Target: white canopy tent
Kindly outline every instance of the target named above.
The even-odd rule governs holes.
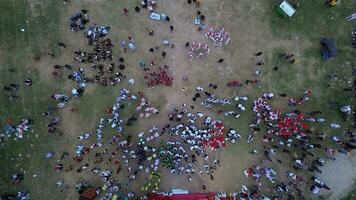
[[[279,7],[284,13],[290,17],[294,15],[296,11],[293,7],[293,6],[289,4],[286,0],[284,0],[280,5]]]

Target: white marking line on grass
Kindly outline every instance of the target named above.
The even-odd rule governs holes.
[[[220,4],[219,5],[219,11],[217,12],[218,18],[219,20],[221,16],[221,12],[223,8],[224,4],[224,0],[221,0]]]
[[[296,57],[297,63],[300,57],[299,42],[299,36],[296,36]],[[297,77],[300,77],[302,74],[298,72],[296,73]]]
[[[296,43],[297,41],[296,45],[297,53],[296,52],[297,60],[300,56],[299,43],[299,36],[296,36]]]
[[[3,31],[2,30],[1,38],[2,40],[1,39],[1,44],[5,41],[4,37],[5,38],[4,18],[1,18],[1,27]],[[4,74],[6,69],[6,68],[5,58],[4,61],[4,65],[5,67],[3,68],[2,68],[3,66],[1,66],[1,70],[4,70]],[[7,82],[9,83],[11,81],[10,76],[6,76],[7,78]],[[7,110],[6,115],[7,116],[10,114],[8,113],[12,111],[9,110]],[[1,8],[0,8],[1,11],[3,9]]]
[[[1,36],[1,44],[3,44],[5,40],[4,37],[5,39],[5,33],[4,18],[1,18],[1,23],[2,21],[1,25],[2,31],[3,29]],[[10,81],[10,76],[6,76],[8,81],[9,83]],[[3,68],[3,66],[0,66],[0,70],[4,69],[5,71],[6,67]],[[5,58],[4,61],[4,65],[6,65],[5,62]],[[2,9],[1,7],[0,10]]]
[[[18,40],[17,27],[16,23],[17,23],[16,17],[15,2],[16,1],[12,0],[12,3],[14,15],[14,19],[15,23],[14,21],[15,28],[16,42],[17,51],[20,55],[21,53],[21,51],[19,49],[19,44]],[[27,113],[25,108],[27,107],[25,107],[24,94],[23,88],[22,75],[21,70],[18,71],[20,71],[19,75],[20,73],[20,82],[21,96],[23,109],[24,113]]]
[[[19,73],[20,77],[20,83],[21,93],[22,99],[21,97],[22,101],[23,107],[25,113],[27,113],[25,109],[24,94],[22,83],[23,83],[22,77],[22,73],[20,69]]]
[[[32,48],[32,42],[30,32],[30,23],[27,16],[27,12],[25,12],[26,24],[27,24],[28,32],[29,49],[30,58],[32,66],[31,67],[31,68],[34,67],[34,62],[32,57],[30,56],[33,55]],[[37,87],[35,87],[33,86],[32,88],[34,92],[33,96],[34,96],[35,103],[33,104],[34,106],[35,115],[37,116],[38,112],[37,114],[37,105],[38,101],[37,96]],[[24,5],[26,2],[26,0],[24,0]]]

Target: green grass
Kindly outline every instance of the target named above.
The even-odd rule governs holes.
[[[328,102],[332,101],[340,106],[346,103],[355,104],[354,96],[350,93],[344,92],[342,88],[346,87],[344,76],[351,79],[351,71],[356,62],[354,55],[356,51],[350,46],[351,32],[355,27],[352,23],[347,23],[344,19],[348,14],[352,12],[352,2],[342,2],[337,7],[331,8],[327,8],[322,1],[311,2],[303,1],[299,1],[301,6],[297,7],[297,12],[293,17],[286,19],[280,17],[270,9],[270,26],[276,39],[294,39],[296,37],[308,41],[310,48],[302,49],[300,53],[300,60],[296,60],[302,64],[297,67],[277,57],[282,52],[292,53],[285,49],[276,50],[273,56],[273,66],[279,66],[278,72],[269,72],[272,81],[272,85],[274,89],[295,95],[300,94],[303,90],[308,89],[313,90],[313,96],[310,102],[311,106],[306,106],[320,109],[324,107],[328,107]],[[327,61],[322,61],[320,53],[320,44],[319,42],[322,37],[332,37],[336,38],[338,53],[337,57]],[[338,75],[338,80],[334,81],[327,78],[331,75]],[[330,113],[329,118],[336,113]],[[277,5],[280,1],[273,1]],[[329,82],[330,87],[326,86]]]
[[[283,1],[279,0],[271,0],[272,3],[268,6],[270,11],[268,16],[267,16],[270,20],[270,22],[274,35],[283,38],[290,38],[297,34],[303,35],[307,37],[311,41],[320,39],[320,36],[325,36],[336,37],[338,38],[346,32],[348,33],[352,30],[352,26],[343,19],[353,12],[353,3],[350,1],[346,1],[341,3],[337,6],[332,8],[325,7],[325,1],[321,0],[310,2],[306,0],[300,0],[300,6],[295,9],[297,10],[296,14],[291,17],[286,19],[279,16],[272,7],[278,5]],[[336,30],[344,30],[342,31],[334,31]]]
[[[352,189],[347,196],[341,199],[342,200],[352,200],[356,198],[356,188],[354,185]]]
[[[21,190],[28,190],[31,194],[31,199],[46,199],[50,193],[51,199],[64,199],[66,195],[55,188],[55,182],[60,179],[60,175],[53,172],[53,167],[55,163],[54,159],[45,160],[44,153],[50,151],[57,152],[56,159],[60,156],[58,152],[69,151],[62,148],[68,141],[56,135],[49,135],[46,128],[47,122],[39,115],[46,110],[47,106],[55,104],[49,99],[50,95],[63,90],[63,84],[50,82],[42,80],[39,76],[37,65],[33,60],[34,56],[46,57],[48,52],[52,52],[58,57],[62,53],[56,45],[58,41],[63,41],[61,33],[62,26],[67,29],[66,21],[68,16],[61,15],[64,9],[63,5],[61,1],[41,1],[33,7],[35,8],[30,10],[30,5],[31,1],[23,0],[5,0],[0,2],[1,33],[0,38],[1,44],[0,48],[1,56],[0,64],[1,68],[0,79],[0,84],[1,88],[10,83],[15,83],[21,85],[25,78],[31,78],[35,83],[29,88],[22,87],[17,94],[21,97],[13,101],[8,100],[7,95],[2,90],[0,94],[1,116],[0,125],[1,131],[6,122],[6,119],[11,118],[17,124],[23,117],[31,117],[35,122],[33,129],[35,133],[26,133],[27,137],[21,140],[16,141],[12,138],[8,139],[5,146],[0,149],[1,163],[7,164],[2,166],[0,173],[0,188],[1,194],[11,193]],[[89,120],[93,122],[103,114],[103,110],[99,109],[112,105],[119,91],[111,88],[103,88],[99,87],[93,95],[86,95],[76,103],[83,121]],[[21,185],[16,186],[11,183],[10,179],[11,173],[26,171],[25,178]],[[11,73],[7,70],[11,68],[15,69],[16,73]],[[21,28],[25,28],[25,32],[21,32]],[[91,110],[92,106],[95,106],[96,110]],[[128,3],[124,6],[132,5],[132,3]],[[25,157],[28,153],[31,157]],[[18,154],[22,154],[21,159]],[[31,177],[36,174],[36,178]],[[121,15],[118,11],[117,15]],[[27,70],[31,70],[30,74]],[[111,6],[110,9],[115,8]]]
[[[40,113],[46,111],[46,105],[50,105],[49,96],[58,88],[51,87],[40,79],[36,64],[32,60],[34,56],[41,54],[47,54],[44,49],[54,48],[48,44],[55,45],[59,37],[57,23],[60,18],[60,9],[61,5],[60,1],[49,1],[43,4],[48,7],[37,6],[37,12],[42,13],[36,17],[31,16],[29,1],[19,0],[5,0],[0,2],[0,11],[1,25],[0,39],[1,43],[0,50],[2,56],[0,62],[1,67],[0,80],[0,84],[1,88],[7,84],[14,83],[21,85],[21,89],[16,93],[21,97],[13,101],[8,100],[7,93],[1,92],[0,97],[2,118],[0,122],[1,130],[5,122],[6,118],[11,118],[17,125],[21,118],[28,117],[33,118],[35,122],[33,133],[26,133],[24,139],[16,141],[12,138],[9,138],[4,147],[0,149],[0,154],[2,166],[0,173],[0,189],[1,193],[10,193],[19,190],[30,190],[33,199],[45,199],[45,194],[43,191],[43,185],[33,184],[34,182],[39,183],[48,183],[48,187],[45,187],[48,192],[58,195],[52,186],[55,183],[56,175],[49,176],[52,171],[52,164],[48,161],[44,160],[44,153],[47,151],[53,151],[56,146],[59,146],[64,142],[59,140],[52,140],[58,136],[49,136],[45,128],[46,122],[40,117]],[[26,171],[25,181],[19,186],[14,186],[10,181],[10,174],[21,171]],[[32,87],[28,88],[23,86],[23,81],[27,78],[31,78],[34,82]],[[7,70],[11,68],[15,69],[15,73],[11,73]],[[37,178],[32,178],[32,174],[37,174]],[[25,33],[21,31],[21,28],[25,29]],[[22,153],[22,157],[18,156]]]
[[[305,1],[300,1],[301,5],[297,9],[297,13],[292,17],[286,19],[278,16],[278,14],[271,11],[269,18],[271,29],[275,38],[282,39],[293,40],[297,37],[308,42],[310,47],[306,49],[302,49],[300,53],[300,60],[296,60],[302,65],[295,66],[278,57],[281,52],[294,53],[297,52],[288,52],[288,49],[279,49],[274,51],[272,64],[280,69],[276,72],[269,71],[272,86],[275,90],[296,96],[300,96],[302,91],[309,88],[313,93],[311,99],[303,106],[297,108],[304,111],[317,110],[321,110],[328,123],[335,122],[340,122],[343,127],[347,129],[351,128],[349,122],[345,122],[335,106],[330,106],[331,101],[337,106],[348,104],[354,105],[356,102],[354,94],[343,90],[347,86],[346,82],[352,79],[351,74],[352,68],[356,63],[354,55],[356,51],[350,46],[351,32],[356,26],[345,22],[344,18],[352,12],[352,3],[343,1],[341,4],[334,8],[328,8],[324,6],[323,1],[317,1],[313,2]],[[327,61],[321,60],[319,40],[323,37],[335,37],[339,56]],[[312,127],[318,132],[323,132],[329,135],[339,135],[343,134],[343,130],[333,130],[327,125],[322,125],[312,124]],[[335,75],[339,78],[336,80],[331,80],[327,77]],[[281,1],[272,1],[276,4]],[[307,172],[305,176],[311,176]]]

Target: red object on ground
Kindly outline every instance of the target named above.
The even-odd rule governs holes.
[[[303,93],[307,96],[311,96],[312,95],[312,91],[311,90],[307,90]]]
[[[9,116],[6,120],[7,123],[11,125],[13,124],[13,119],[10,117]]]
[[[253,171],[252,168],[248,168],[246,171],[246,174],[245,175],[249,177],[251,177],[253,175]]]
[[[56,77],[58,77],[62,75],[60,72],[53,72],[52,75]]]
[[[105,112],[110,115],[112,114],[112,108],[110,107],[106,109]]]
[[[123,12],[124,10],[124,15],[128,15],[128,11],[125,7],[124,9]]]
[[[148,195],[148,199],[151,200],[214,200],[215,195],[213,194],[215,193],[202,193],[184,194],[174,194],[167,196],[162,194],[158,194],[152,193]]]
[[[243,85],[238,82],[240,81],[233,80],[235,81],[231,81],[227,83],[227,86],[230,87],[242,86]]]
[[[96,189],[97,188],[88,188],[84,190],[80,195],[80,199],[87,200],[92,200],[97,196]]]

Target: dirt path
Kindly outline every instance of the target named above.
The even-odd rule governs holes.
[[[322,172],[320,178],[325,181],[325,182],[332,190],[332,194],[330,199],[339,199],[344,196],[345,196],[347,192],[352,186],[355,182],[356,178],[356,155],[348,156],[342,154],[338,154],[335,161],[327,163],[326,165],[321,168]]]

